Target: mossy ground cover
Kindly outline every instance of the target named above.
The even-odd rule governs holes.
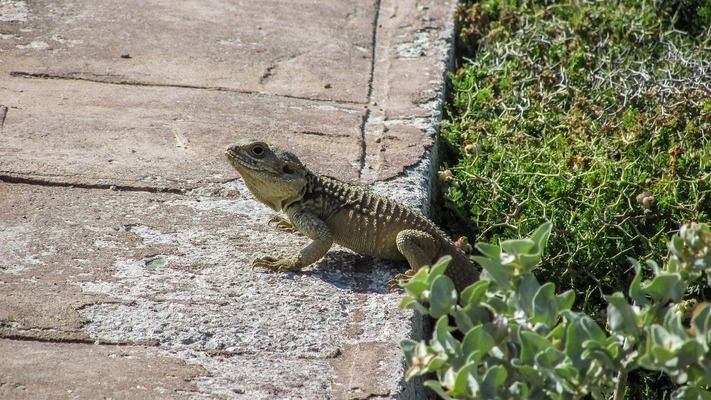
[[[475,241],[495,242],[499,238],[524,237],[547,219],[555,223],[541,279],[554,281],[561,290],[571,288],[577,292],[577,306],[599,320],[604,321],[604,295],[625,288],[634,275],[628,258],[664,260],[667,240],[685,221],[709,222],[711,214],[711,3],[707,0],[582,2],[484,0],[462,5],[459,14],[461,29],[459,48],[462,63],[452,78],[453,95],[442,132],[451,156],[443,169],[445,204],[466,222],[466,233]],[[635,398],[660,398],[652,378],[640,379]],[[708,286],[699,283],[693,295],[708,298]]]

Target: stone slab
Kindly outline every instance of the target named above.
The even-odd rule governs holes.
[[[0,21],[0,71],[39,74],[76,79],[160,85],[220,88],[239,91],[260,92],[314,99],[361,103],[366,103],[370,76],[375,2],[345,2],[338,0],[296,1],[208,0],[175,2],[171,0],[141,1],[84,0],[68,2],[42,1],[15,1],[14,13]]]
[[[414,168],[423,161],[436,156],[436,137],[439,127],[446,88],[446,75],[450,69],[452,60],[452,40],[454,31],[453,14],[457,2],[450,0],[433,0],[411,1],[384,0],[380,3],[374,62],[372,92],[370,98],[371,104],[365,128],[364,143],[365,151],[363,172],[360,176],[366,181],[388,180]]]
[[[163,357],[197,368],[185,384],[191,398],[260,399],[285,398],[326,399],[393,398],[425,398],[419,386],[402,384],[403,365],[397,341],[423,332],[417,319],[397,308],[401,294],[386,292],[385,283],[403,267],[365,258],[337,248],[315,265],[299,273],[270,274],[250,269],[250,261],[257,255],[294,252],[308,240],[272,230],[264,224],[272,213],[256,202],[222,157],[225,145],[244,136],[267,140],[292,149],[315,171],[371,185],[376,190],[427,210],[437,153],[436,138],[451,47],[453,0],[387,0],[358,3],[329,0],[283,2],[238,0],[119,2],[81,0],[72,2],[0,0],[0,291],[0,338],[13,338],[31,348],[49,346],[81,353],[98,347],[93,342],[125,344],[140,359]],[[5,373],[3,382],[39,382],[29,367]],[[73,369],[56,370],[52,388],[70,380]],[[86,366],[103,365],[100,357],[84,359]],[[126,374],[126,380],[141,383],[141,378]],[[0,358],[10,350],[0,345]]]
[[[106,60],[115,61],[105,53],[148,34],[156,36],[162,45],[149,52],[155,63],[135,76],[172,73],[178,78],[191,76],[182,69],[211,64],[199,77],[216,70],[222,59],[212,52],[184,65],[175,60],[204,48],[183,48],[187,39],[173,31],[183,23],[210,37],[226,27],[206,21],[231,16],[242,24],[235,37],[251,38],[245,29],[261,31],[274,24],[255,25],[258,8],[270,15],[275,2],[192,2],[166,11],[167,2],[154,2],[137,8],[126,2],[110,7],[88,1],[71,3],[17,2],[0,27],[0,115],[7,140],[0,144],[0,153],[6,161],[0,172],[14,179],[47,180],[81,184],[125,185],[177,188],[193,187],[197,182],[221,180],[221,146],[235,138],[247,136],[265,138],[292,148],[318,170],[351,181],[369,183],[394,177],[418,163],[433,145],[451,46],[453,1],[382,1],[370,6],[321,1],[325,27],[311,28],[296,24],[283,24],[284,37],[304,39],[291,31],[315,29],[333,30],[343,16],[347,22],[344,35],[370,35],[369,52],[375,55],[371,78],[370,65],[341,69],[330,66],[327,70],[349,79],[366,74],[367,79],[335,87],[330,82],[328,91],[340,92],[363,87],[365,106],[343,104],[341,99],[311,96],[326,102],[288,102],[294,94],[275,92],[277,97],[230,93],[226,86],[208,86],[191,83],[149,83],[112,71]],[[317,66],[296,64],[283,69],[290,73],[282,83],[288,88],[298,87],[299,78],[312,73],[324,74]],[[45,160],[35,159],[44,137],[50,147],[59,144],[58,154],[48,154]],[[318,13],[312,6],[293,2],[285,12]],[[282,44],[264,43],[266,57],[279,56]],[[333,31],[326,47],[344,47],[338,33]],[[306,57],[320,66],[329,64],[327,55],[319,58]],[[266,67],[269,71],[262,80],[273,80],[277,75],[275,67]],[[65,35],[90,35],[92,40],[66,39]],[[62,68],[62,60],[78,65],[60,72],[51,69]],[[189,174],[177,168],[174,175],[160,169],[174,169],[175,165],[187,167]],[[228,75],[232,82],[243,82],[239,75]],[[333,108],[349,115],[333,117]],[[377,21],[377,30],[364,29]],[[241,61],[259,59],[247,54]],[[247,22],[238,19],[250,15]]]
[[[18,78],[0,78],[0,103],[8,108],[0,134],[0,174],[56,182],[143,187],[188,188],[211,182],[225,182],[236,175],[225,159],[224,151],[228,144],[244,137],[266,140],[290,148],[318,171],[350,180],[358,180],[361,152],[361,126],[365,110],[361,107],[325,104],[306,100],[215,91],[102,84],[93,82]]]
[[[292,234],[276,231],[265,224],[272,212],[257,202],[239,179],[228,183],[209,185],[183,194],[135,192],[0,183],[0,244],[0,285],[4,294],[0,303],[0,336],[57,342],[66,341],[154,344],[206,369],[214,380],[224,382],[218,387],[234,386],[245,379],[239,359],[254,357],[290,366],[277,383],[272,376],[252,375],[242,386],[244,393],[259,393],[263,385],[276,385],[274,390],[289,392],[291,382],[299,379],[305,367],[325,370],[308,385],[330,393],[346,393],[359,388],[386,395],[399,392],[402,363],[396,343],[409,334],[411,313],[398,309],[400,294],[386,291],[386,284],[402,267],[336,249],[320,262],[300,273],[276,274],[252,269],[249,262],[258,255],[295,252],[309,240]],[[363,369],[383,369],[383,373],[364,383],[346,374],[350,367],[337,363],[345,353],[348,360],[359,359]],[[380,359],[384,348],[392,349],[391,357]],[[201,392],[212,393],[209,385],[200,387]]]
[[[182,360],[139,347],[127,346],[86,345],[71,343],[42,343],[0,339],[0,352],[3,356],[0,365],[0,398],[5,399],[122,399],[190,399],[200,394],[196,383],[190,382],[207,373],[201,366],[187,364]]]
[[[450,0],[432,0],[410,1],[382,0],[380,11],[384,15],[382,29],[378,31],[374,76],[374,95],[383,110],[386,120],[411,120],[417,118],[431,117],[438,112],[436,101],[444,92],[445,76],[448,71],[451,58],[453,31],[453,12],[457,2]]]

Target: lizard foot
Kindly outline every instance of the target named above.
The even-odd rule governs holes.
[[[255,259],[252,264],[252,268],[259,267],[269,269],[274,271],[281,272],[296,271],[301,269],[302,267],[301,263],[297,260],[291,257],[274,257],[266,256]]]
[[[408,269],[406,272],[395,275],[387,284],[387,289],[392,292],[396,291],[401,288],[400,285],[400,281],[402,280],[406,281],[413,277],[416,272],[412,269]]]
[[[274,215],[268,222],[269,225],[274,227],[281,231],[292,233],[299,235],[302,235],[300,231],[287,219],[277,215]]]

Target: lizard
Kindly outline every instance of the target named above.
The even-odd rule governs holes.
[[[242,139],[227,148],[225,154],[232,167],[240,174],[249,190],[257,200],[274,210],[285,212],[289,221],[277,217],[278,227],[296,229],[312,241],[294,255],[268,256],[257,258],[251,265],[281,272],[300,270],[322,258],[335,242],[358,253],[391,260],[406,260],[411,268],[404,276],[410,276],[422,266],[434,264],[441,256],[450,255],[452,259],[446,271],[459,291],[479,279],[479,271],[464,253],[433,222],[417,209],[369,191],[362,187],[327,176],[314,173],[305,166],[296,155],[277,146],[249,139]]]

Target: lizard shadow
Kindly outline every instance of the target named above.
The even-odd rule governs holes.
[[[351,290],[358,293],[389,293],[393,291],[388,288],[389,283],[397,274],[406,270],[408,265],[404,262],[385,260],[369,256],[365,256],[346,250],[335,250],[329,252],[320,260],[308,269],[292,273],[304,276],[313,276],[331,284],[341,289]]]

